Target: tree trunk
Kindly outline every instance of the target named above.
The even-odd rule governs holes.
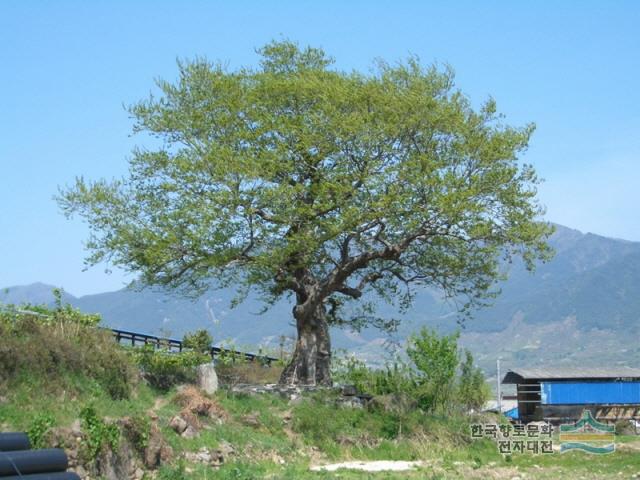
[[[288,385],[315,385],[332,386],[330,369],[331,349],[329,329],[325,316],[324,306],[321,306],[308,313],[304,313],[297,305],[294,309],[294,316],[296,320],[298,337],[293,355],[291,360],[284,370],[280,378],[280,383]]]

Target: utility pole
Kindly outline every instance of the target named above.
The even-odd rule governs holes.
[[[501,374],[500,365],[501,357],[497,357],[497,399],[498,411],[501,415],[502,411],[502,404],[501,383]]]

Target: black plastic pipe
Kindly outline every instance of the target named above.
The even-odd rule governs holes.
[[[5,451],[28,450],[31,448],[30,441],[26,433],[18,432],[7,432],[5,433],[0,433],[0,451]]]
[[[19,476],[1,476],[0,478],[3,480],[69,480],[80,480],[80,477],[76,473],[70,472],[58,472],[54,473],[42,473],[30,474]]]
[[[42,450],[29,450],[0,452],[0,477],[13,476],[17,476],[34,473],[45,473],[64,472],[68,466],[68,459],[63,449],[44,449]]]

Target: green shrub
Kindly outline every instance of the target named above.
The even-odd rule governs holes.
[[[413,365],[397,360],[380,369],[371,368],[354,356],[333,358],[332,373],[334,381],[340,384],[354,385],[360,392],[378,396],[393,396],[394,401],[400,404],[410,405],[416,402],[423,411],[436,411],[442,413],[466,412],[480,409],[490,397],[490,391],[482,371],[474,365],[471,353],[467,350],[463,351],[464,359],[460,359],[461,353],[458,347],[458,333],[442,337],[433,330],[423,328],[418,334],[410,336],[407,348],[407,354]]]
[[[37,449],[46,448],[45,440],[47,434],[53,426],[55,421],[54,417],[50,413],[44,412],[36,415],[27,431],[27,434],[31,443],[32,448]]]
[[[142,455],[148,446],[151,429],[151,422],[148,415],[138,415],[131,417],[129,422],[126,426],[125,432],[127,437],[137,452]]]
[[[478,412],[489,399],[491,394],[488,384],[486,382],[484,374],[481,369],[473,364],[473,356],[469,350],[464,350],[464,359],[460,365],[460,373],[457,386],[456,402],[461,406],[464,411],[474,410]]]
[[[407,354],[414,364],[417,371],[417,381],[416,398],[424,410],[441,410],[451,405],[452,392],[457,368],[459,362],[457,341],[459,337],[458,333],[446,336],[441,336],[434,330],[423,327],[418,334],[410,336]]]
[[[353,385],[359,392],[375,395],[400,394],[413,395],[415,388],[415,376],[413,370],[406,364],[400,361],[388,364],[383,369],[373,369],[369,367],[362,361],[353,356],[342,358],[334,358],[332,374],[335,382],[344,385]]]
[[[131,366],[129,363],[121,361],[117,361],[104,369],[98,374],[96,374],[96,378],[105,389],[112,399],[117,400],[127,399],[130,397],[132,388],[132,382],[130,378],[131,374]]]
[[[95,408],[91,404],[82,409],[80,413],[80,417],[83,425],[83,430],[86,434],[86,438],[83,446],[86,457],[91,461],[95,460],[105,448],[116,450],[119,444],[120,432],[118,426],[114,424],[109,424],[99,417]]]
[[[618,420],[615,424],[615,435],[636,435],[637,433],[636,429],[632,422],[628,420]]]
[[[178,353],[171,353],[165,350],[158,350],[152,345],[146,345],[135,350],[135,358],[138,365],[141,369],[144,377],[152,386],[161,390],[167,390],[173,386],[182,383],[189,383],[195,381],[195,366],[211,361],[209,356],[195,351],[185,351]]]
[[[211,336],[207,330],[201,329],[194,332],[185,334],[183,338],[183,347],[190,349],[203,354],[209,354],[213,340]]]
[[[222,351],[217,354],[216,359],[216,364],[223,365],[237,365],[245,363],[247,361],[244,355],[241,354],[238,349],[234,342],[226,340],[221,345]]]

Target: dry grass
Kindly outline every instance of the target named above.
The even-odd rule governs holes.
[[[241,384],[270,384],[277,383],[283,370],[282,366],[273,366],[269,367],[261,365],[257,362],[238,363],[225,365],[221,364],[216,364],[216,372],[221,385],[230,386]]]
[[[79,374],[93,379],[102,385],[113,398],[127,398],[138,377],[138,373],[127,355],[114,341],[110,333],[91,327],[63,323],[43,324],[36,318],[27,317],[11,323],[0,321],[0,386],[8,387],[11,382],[25,376],[35,378],[46,378],[48,387],[64,389],[63,379],[69,374]]]
[[[189,385],[181,388],[174,397],[174,402],[181,407],[184,414],[189,414],[197,416],[204,416],[212,418],[227,419],[228,415],[220,405],[215,400],[203,395],[197,387]]]

